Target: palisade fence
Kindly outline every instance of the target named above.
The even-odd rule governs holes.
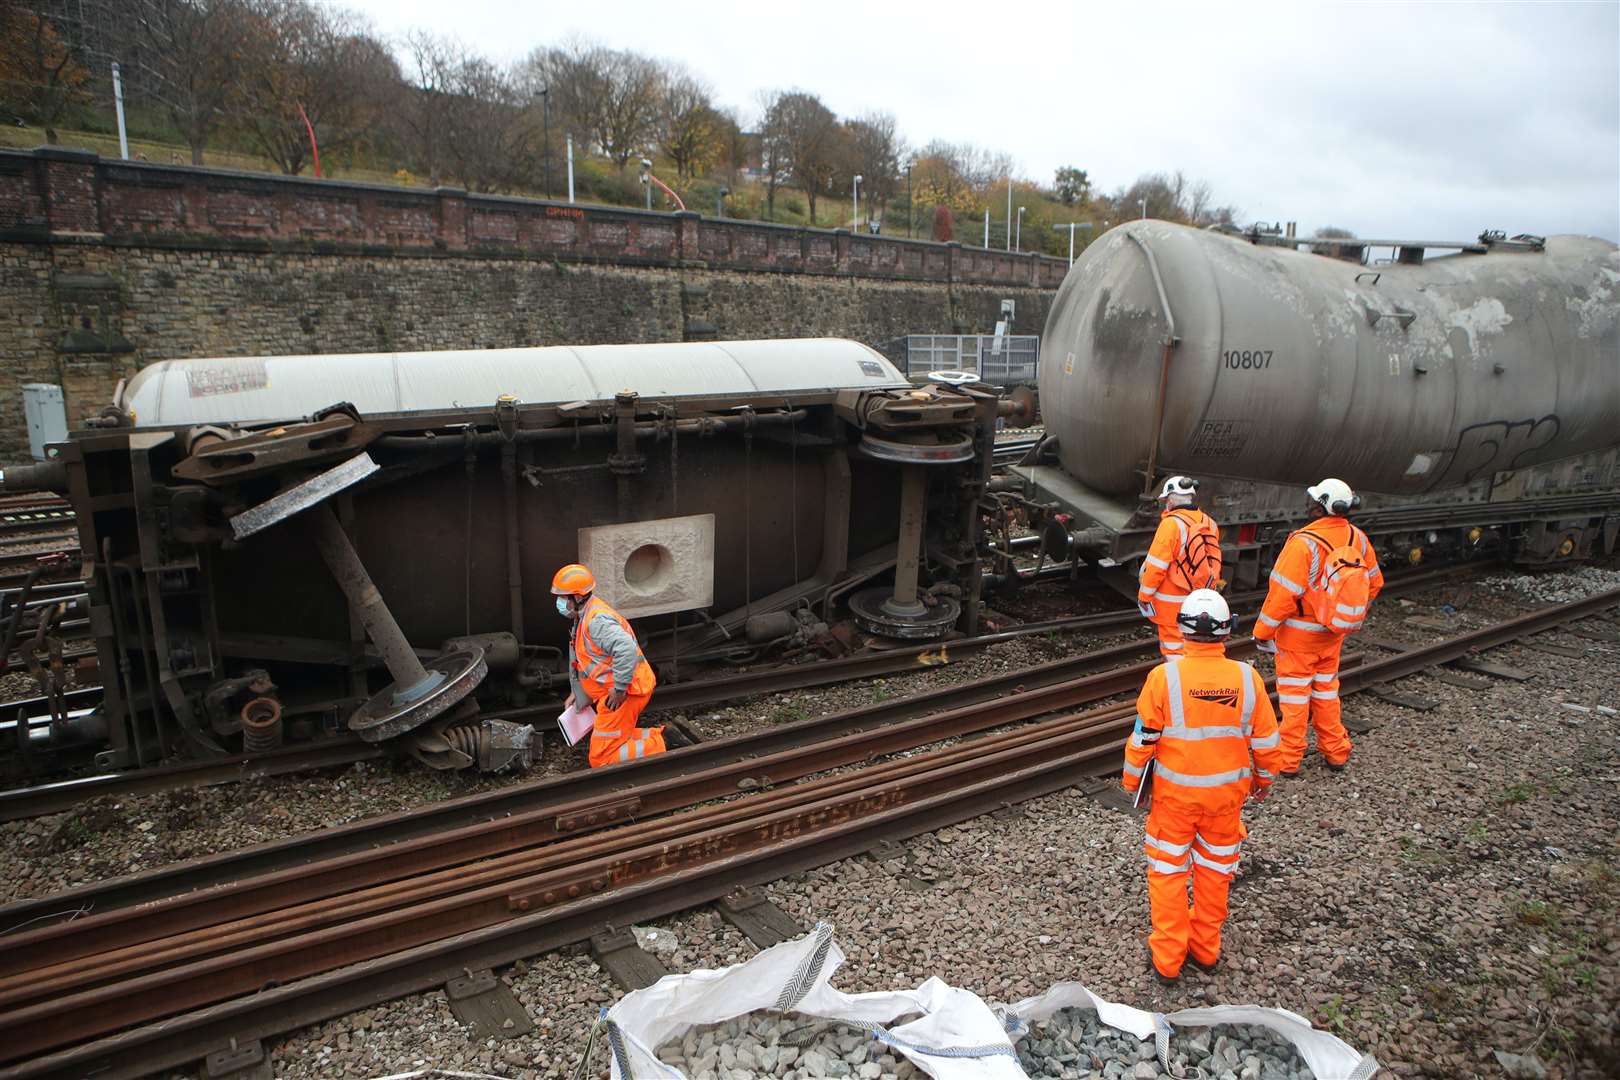
[[[992,335],[910,335],[905,338],[904,368],[909,378],[924,379],[930,371],[962,371],[977,374],[982,381],[997,386],[1007,387],[1035,383],[1038,373],[1039,335],[1005,335],[999,338]]]

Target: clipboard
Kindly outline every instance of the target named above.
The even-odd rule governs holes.
[[[1156,758],[1150,758],[1144,769],[1143,775],[1136,790],[1132,805],[1133,809],[1139,808],[1144,794],[1149,787]]]
[[[571,697],[567,708],[557,718],[558,727],[568,746],[576,745],[582,738],[593,730],[596,713],[593,706],[587,706],[583,709],[577,709]]]

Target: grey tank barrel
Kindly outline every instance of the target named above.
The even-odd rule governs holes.
[[[1459,254],[1433,254],[1422,261],[1373,266],[1163,222],[1140,221],[1112,229],[1077,258],[1054,302],[1041,344],[1040,402],[1066,472],[1097,491],[1124,495],[1141,489],[1146,469],[1291,484],[1338,476],[1360,491],[1423,494],[1620,445],[1620,252],[1608,240],[1558,235],[1541,244],[1484,241]]]

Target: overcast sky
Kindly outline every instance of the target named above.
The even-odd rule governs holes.
[[[1620,2],[1576,3],[1015,3],[760,3],[623,0],[560,4],[503,0],[347,0],[388,36],[419,27],[454,37],[494,58],[511,60],[577,32],[605,43],[683,62],[712,83],[719,104],[739,108],[750,121],[758,89],[799,88],[817,93],[840,116],[889,111],[912,146],[940,137],[1009,152],[1021,174],[1049,185],[1057,166],[1085,167],[1100,190],[1114,191],[1144,173],[1178,169],[1212,183],[1217,202],[1237,205],[1241,221],[1297,220],[1303,233],[1333,223],[1368,237],[1463,240],[1486,228],[1545,234],[1572,232],[1620,239]]]

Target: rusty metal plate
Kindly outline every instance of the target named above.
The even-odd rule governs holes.
[[[763,949],[801,936],[806,930],[799,923],[756,889],[743,888],[716,901],[715,907],[724,920],[736,927],[756,946]]]
[[[655,956],[641,948],[630,930],[602,932],[592,936],[590,943],[593,959],[626,991],[641,989],[652,985],[670,972]]]
[[[566,833],[599,826],[633,817],[641,806],[641,799],[632,797],[556,817],[554,826],[557,833]]]

